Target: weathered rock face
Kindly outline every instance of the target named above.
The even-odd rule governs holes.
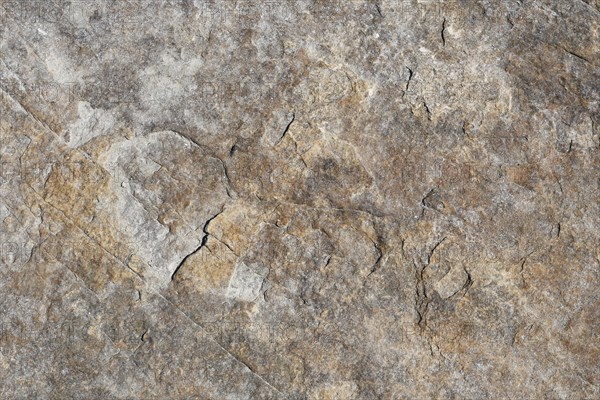
[[[598,0],[455,1],[371,0],[224,1],[200,0],[144,1],[0,1],[0,399],[591,399],[600,397],[600,10]]]

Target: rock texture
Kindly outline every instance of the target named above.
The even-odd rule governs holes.
[[[133,0],[0,0],[0,399],[596,399],[600,397],[600,7],[598,0],[504,0],[297,0],[293,1]]]

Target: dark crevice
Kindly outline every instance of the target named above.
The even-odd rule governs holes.
[[[406,67],[409,73],[409,75],[408,79],[406,83],[405,91],[408,92],[410,84],[414,74],[412,69],[408,67]]]
[[[374,246],[378,254],[377,258],[372,267],[371,270],[367,276],[368,277],[378,270],[381,266],[381,262],[383,255],[383,253],[380,247],[377,243],[374,243]]]
[[[444,47],[446,44],[445,34],[446,26],[446,18],[444,18],[442,23],[441,36],[442,42]]]
[[[291,126],[294,123],[295,119],[295,113],[292,113],[292,117],[291,120],[286,127],[275,145],[277,145],[281,143],[285,137]]]
[[[426,102],[423,102],[423,105],[425,110],[427,114],[427,118],[430,122],[432,119],[432,113]]]
[[[208,228],[209,224],[224,211],[224,208],[215,215],[206,221],[203,227],[203,232],[204,234],[202,238],[199,246],[190,253],[183,258],[174,271],[171,276],[171,281],[173,281],[176,275],[189,258],[201,250],[206,244],[208,240],[209,235]]]

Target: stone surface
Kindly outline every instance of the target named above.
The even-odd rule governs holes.
[[[0,0],[0,399],[600,399],[600,4],[598,0],[446,1],[380,0],[212,1]]]

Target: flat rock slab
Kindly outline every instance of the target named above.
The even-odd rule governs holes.
[[[129,0],[0,1],[0,399],[138,399],[142,400],[240,399],[600,399],[600,3],[596,0],[538,0],[494,2],[483,0],[299,0],[295,1]]]

